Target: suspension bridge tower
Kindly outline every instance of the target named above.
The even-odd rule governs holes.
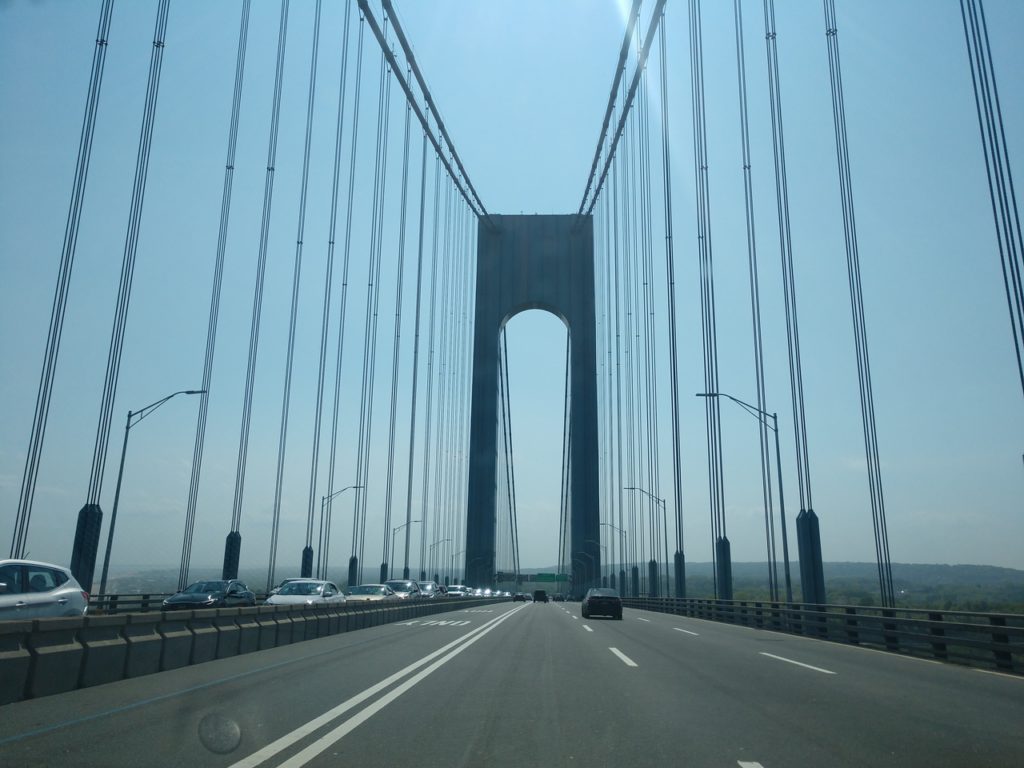
[[[502,328],[515,314],[532,309],[546,310],[560,318],[567,326],[570,350],[569,368],[570,492],[570,541],[574,591],[599,583],[601,568],[599,542],[600,538],[594,258],[592,217],[588,215],[489,215],[479,220],[470,440],[466,557],[465,573],[469,584],[490,584],[494,576],[499,389],[499,345]]]

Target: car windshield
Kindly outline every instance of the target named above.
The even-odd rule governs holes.
[[[183,593],[190,594],[203,594],[224,592],[227,590],[229,581],[203,581],[194,583],[185,589]]]
[[[1024,0],[63,0],[0,0],[0,544],[0,765],[492,766],[673,765],[1024,765]],[[32,614],[33,601],[61,615]]]
[[[318,582],[309,582],[298,581],[291,582],[282,587],[279,594],[284,595],[306,596],[319,594],[322,589],[322,584]]]

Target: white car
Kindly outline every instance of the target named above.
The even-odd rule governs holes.
[[[332,582],[310,579],[289,581],[283,585],[278,592],[267,598],[265,605],[291,605],[300,604],[313,605],[346,603],[346,598],[343,592]]]
[[[89,596],[76,581],[69,570],[61,566],[34,561],[9,559],[0,561],[0,621],[73,616],[83,616],[87,614]]]
[[[349,588],[347,599],[350,602],[394,602],[400,599],[390,587],[384,584],[365,584]]]

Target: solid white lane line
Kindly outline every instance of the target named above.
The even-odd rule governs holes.
[[[618,649],[613,647],[609,647],[609,650],[628,666],[631,667],[637,667],[638,665],[627,656]]]
[[[650,623],[651,620],[637,617],[637,620],[645,622]]]
[[[587,625],[583,625],[585,630],[589,632],[593,632],[592,628],[591,627]]]
[[[765,652],[760,652],[760,655],[772,658],[802,667],[826,674],[833,675],[837,673],[829,670],[814,666],[790,659]]]
[[[324,752],[361,724],[371,717],[484,636],[513,614],[514,610],[499,618],[485,630],[475,635],[464,643],[379,698],[374,702],[333,729],[281,764],[281,768],[301,768]]]
[[[233,764],[230,768],[254,768],[343,714],[348,710],[360,704],[409,674],[468,639],[488,630],[499,622],[521,609],[520,607],[489,621],[393,674],[381,681],[267,745],[259,750]]]
[[[674,630],[694,636],[699,636],[699,634],[695,632],[676,627],[677,628],[673,628]]]

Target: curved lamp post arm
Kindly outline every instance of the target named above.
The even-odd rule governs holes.
[[[208,390],[202,389],[200,390],[183,390],[174,392],[134,412],[129,410],[127,415],[124,438],[113,502],[100,584],[100,594],[105,596],[109,563],[123,477],[129,432],[132,427],[172,398],[180,394],[206,394]]]

